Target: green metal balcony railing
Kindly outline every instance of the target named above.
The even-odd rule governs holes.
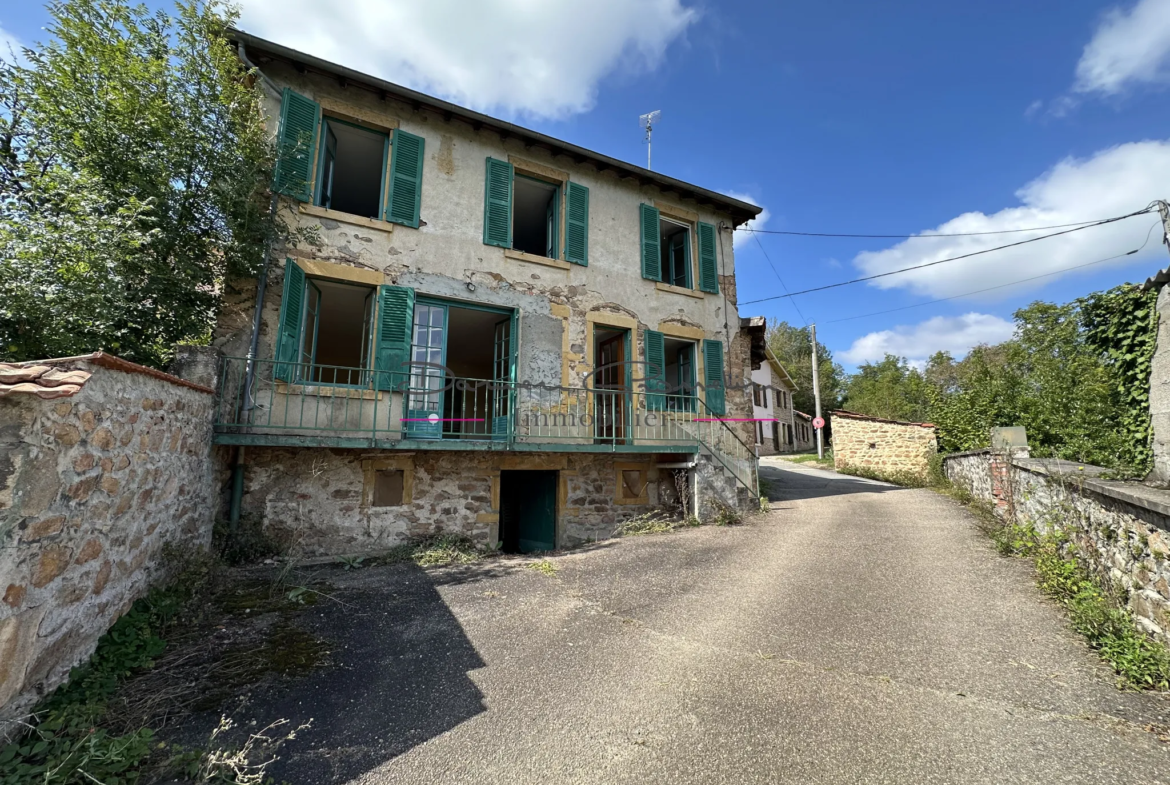
[[[674,447],[709,453],[744,485],[755,491],[755,452],[697,397],[623,389],[566,388],[513,382],[451,377],[435,366],[419,366],[405,373],[256,359],[250,391],[246,389],[247,358],[225,358],[220,378],[215,428],[221,442],[258,443],[294,443],[352,446],[393,447],[388,442],[411,440],[411,447],[532,449],[543,444],[555,450],[649,451]]]

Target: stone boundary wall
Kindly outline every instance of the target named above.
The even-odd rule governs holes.
[[[1155,489],[1136,483],[1100,479],[1105,470],[1093,466],[1053,460],[1044,460],[983,450],[944,456],[943,466],[946,477],[978,499],[991,503],[1002,519],[1030,524],[1041,534],[1056,526],[1070,537],[1098,575],[1124,598],[1138,625],[1156,639],[1170,646],[1170,491]]]
[[[71,668],[90,655],[100,635],[162,576],[163,546],[172,545],[184,552],[204,548],[210,543],[214,501],[211,458],[212,390],[104,354],[98,355],[0,367],[0,720],[18,716],[64,680]]]
[[[927,423],[915,423],[886,420],[844,411],[833,411],[832,416],[832,443],[835,467],[839,469],[862,468],[886,473],[907,472],[918,474],[926,474],[930,457],[937,452],[937,439],[934,425]]]

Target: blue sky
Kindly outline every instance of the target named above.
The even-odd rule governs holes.
[[[707,187],[746,196],[769,211],[765,229],[880,234],[1002,230],[1108,217],[1139,209],[1155,198],[1170,198],[1170,0],[1127,0],[1119,5],[1085,0],[1040,0],[970,4],[911,2],[695,2],[691,0],[594,0],[590,3],[434,0],[422,5],[401,0],[354,0],[343,7],[315,0],[245,0],[242,26],[250,31],[519,122],[622,159],[644,164],[646,151],[635,118],[654,108],[664,113],[655,134],[654,169]],[[1127,281],[1140,281],[1169,261],[1156,228],[1141,254],[1071,272],[1058,272],[1137,248],[1157,220],[1146,217],[912,273],[795,298],[762,303],[742,306],[742,312],[798,323],[815,320],[821,338],[849,368],[889,350],[918,360],[941,348],[960,355],[976,342],[1007,338],[1012,310],[1037,299],[1064,301]],[[759,235],[759,240],[789,290],[794,291],[997,245],[1029,235],[940,240],[817,239]],[[737,243],[740,302],[785,292],[754,237]],[[0,26],[8,36],[25,43],[43,39],[47,13],[32,4],[0,10]],[[866,318],[849,317],[913,305],[1052,272],[1060,273],[1032,283]]]

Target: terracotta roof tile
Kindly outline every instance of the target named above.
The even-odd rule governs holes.
[[[81,390],[92,374],[88,371],[55,369],[47,365],[20,365],[0,363],[0,397],[12,394],[29,394],[44,399],[52,399],[72,396]]]

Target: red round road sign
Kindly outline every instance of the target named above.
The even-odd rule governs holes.
[[[813,418],[812,424],[815,429],[820,429],[824,427],[825,423],[824,419],[820,417]]]

